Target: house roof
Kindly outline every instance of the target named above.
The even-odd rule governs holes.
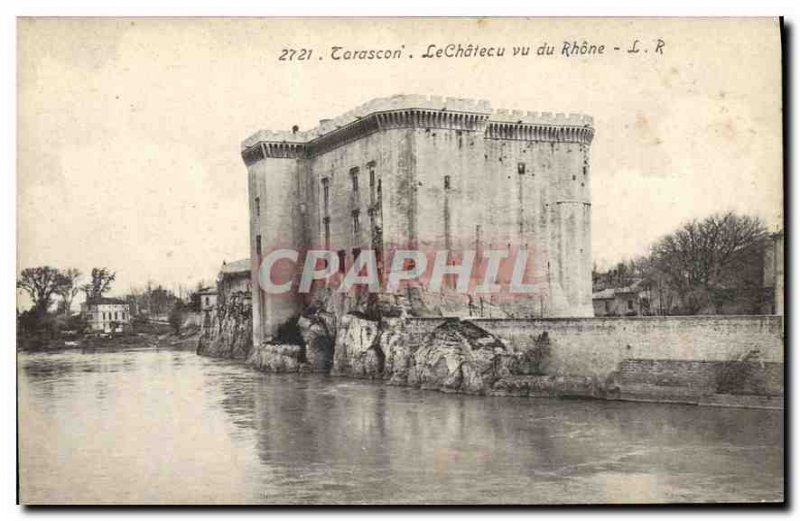
[[[128,303],[124,300],[116,298],[104,297],[97,297],[95,298],[89,298],[86,300],[86,304],[89,305],[111,304],[126,305]]]
[[[197,294],[202,295],[216,295],[217,293],[217,289],[213,287],[203,287],[205,288],[200,288],[197,292]]]
[[[223,263],[221,270],[220,270],[222,274],[227,274],[250,273],[251,267],[250,258],[245,258],[247,259],[242,259],[228,263]]]
[[[591,295],[593,300],[613,299],[616,291],[615,288],[609,288],[601,291],[595,292]]]
[[[637,293],[643,289],[644,281],[640,280],[637,280],[628,286],[616,288],[607,288],[603,290],[595,292],[591,295],[593,300],[613,299],[618,295]]]

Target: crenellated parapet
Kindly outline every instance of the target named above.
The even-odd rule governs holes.
[[[319,127],[306,131],[285,132],[262,130],[242,141],[242,156],[247,166],[264,158],[296,158],[313,157],[381,130],[406,128],[446,129],[482,133],[488,139],[529,140],[533,141],[591,143],[594,134],[592,117],[586,115],[502,110],[492,111],[489,101],[414,95],[399,95],[372,100],[334,119],[321,121]]]
[[[493,112],[486,128],[486,139],[524,140],[546,142],[560,142],[590,144],[594,136],[593,118],[587,115],[570,113],[566,114],[561,113],[512,111],[500,109]]]
[[[543,142],[591,144],[595,130],[588,126],[582,127],[574,126],[519,123],[509,123],[490,121],[487,126],[485,134],[485,139],[517,140]]]
[[[380,113],[397,115],[397,120],[407,115],[428,112],[457,113],[488,114],[492,111],[489,102],[485,100],[474,100],[448,97],[413,95],[398,95],[390,97],[374,99],[334,119],[324,121],[315,130],[318,137],[335,131],[346,126],[355,121]]]
[[[246,165],[248,166],[266,158],[301,158],[305,157],[305,143],[299,143],[275,142],[269,141],[259,141],[248,147],[242,151],[242,157]]]
[[[567,114],[561,113],[541,112],[498,109],[491,113],[490,120],[495,122],[516,123],[523,123],[541,125],[564,126],[593,126],[593,118],[587,115],[571,113]]]

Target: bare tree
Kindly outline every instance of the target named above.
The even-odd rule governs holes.
[[[111,289],[111,284],[115,279],[116,274],[104,267],[102,268],[93,268],[91,274],[91,282],[86,284],[81,288],[86,295],[87,299],[92,298],[98,298]]]
[[[695,220],[685,224],[675,232],[663,238],[654,246],[652,254],[653,267],[677,293],[686,313],[694,314],[711,305],[716,313],[722,304],[733,299],[737,291],[754,289],[751,281],[753,268],[759,266],[767,233],[765,226],[757,217],[741,216],[730,213],[713,215],[701,221]]]
[[[78,284],[78,281],[81,276],[81,272],[75,268],[70,268],[60,273],[60,278],[56,292],[63,300],[63,306],[65,314],[69,316],[73,300],[81,288]]]
[[[42,315],[47,312],[51,304],[53,294],[57,293],[61,284],[63,283],[62,275],[58,269],[48,266],[39,266],[41,267],[27,268],[21,272],[20,277],[17,281],[17,287],[26,291],[33,302],[35,312]]]

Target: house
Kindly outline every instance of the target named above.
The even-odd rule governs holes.
[[[225,299],[231,295],[238,294],[249,300],[251,295],[251,260],[247,258],[228,263],[224,262],[220,270],[217,280],[217,287],[220,299]]]
[[[129,304],[125,300],[105,297],[97,297],[93,298],[88,298],[81,306],[81,311],[87,322],[90,330],[94,332],[102,332],[106,333],[121,332],[130,324],[131,319],[130,308]]]
[[[204,287],[199,290],[198,294],[200,298],[200,310],[204,312],[211,311],[216,307],[218,294],[217,289],[212,287]]]
[[[610,287],[594,292],[592,296],[594,315],[598,317],[605,316],[637,316],[654,314],[651,299],[650,289],[642,280],[637,280],[626,287]]]

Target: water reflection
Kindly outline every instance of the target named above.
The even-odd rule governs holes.
[[[20,429],[22,498],[27,502],[76,502],[357,503],[523,503],[729,501],[781,500],[783,484],[782,413],[768,411],[594,401],[566,401],[459,396],[314,375],[263,375],[233,362],[200,358],[189,352],[141,350],[106,353],[69,353],[20,356]]]

